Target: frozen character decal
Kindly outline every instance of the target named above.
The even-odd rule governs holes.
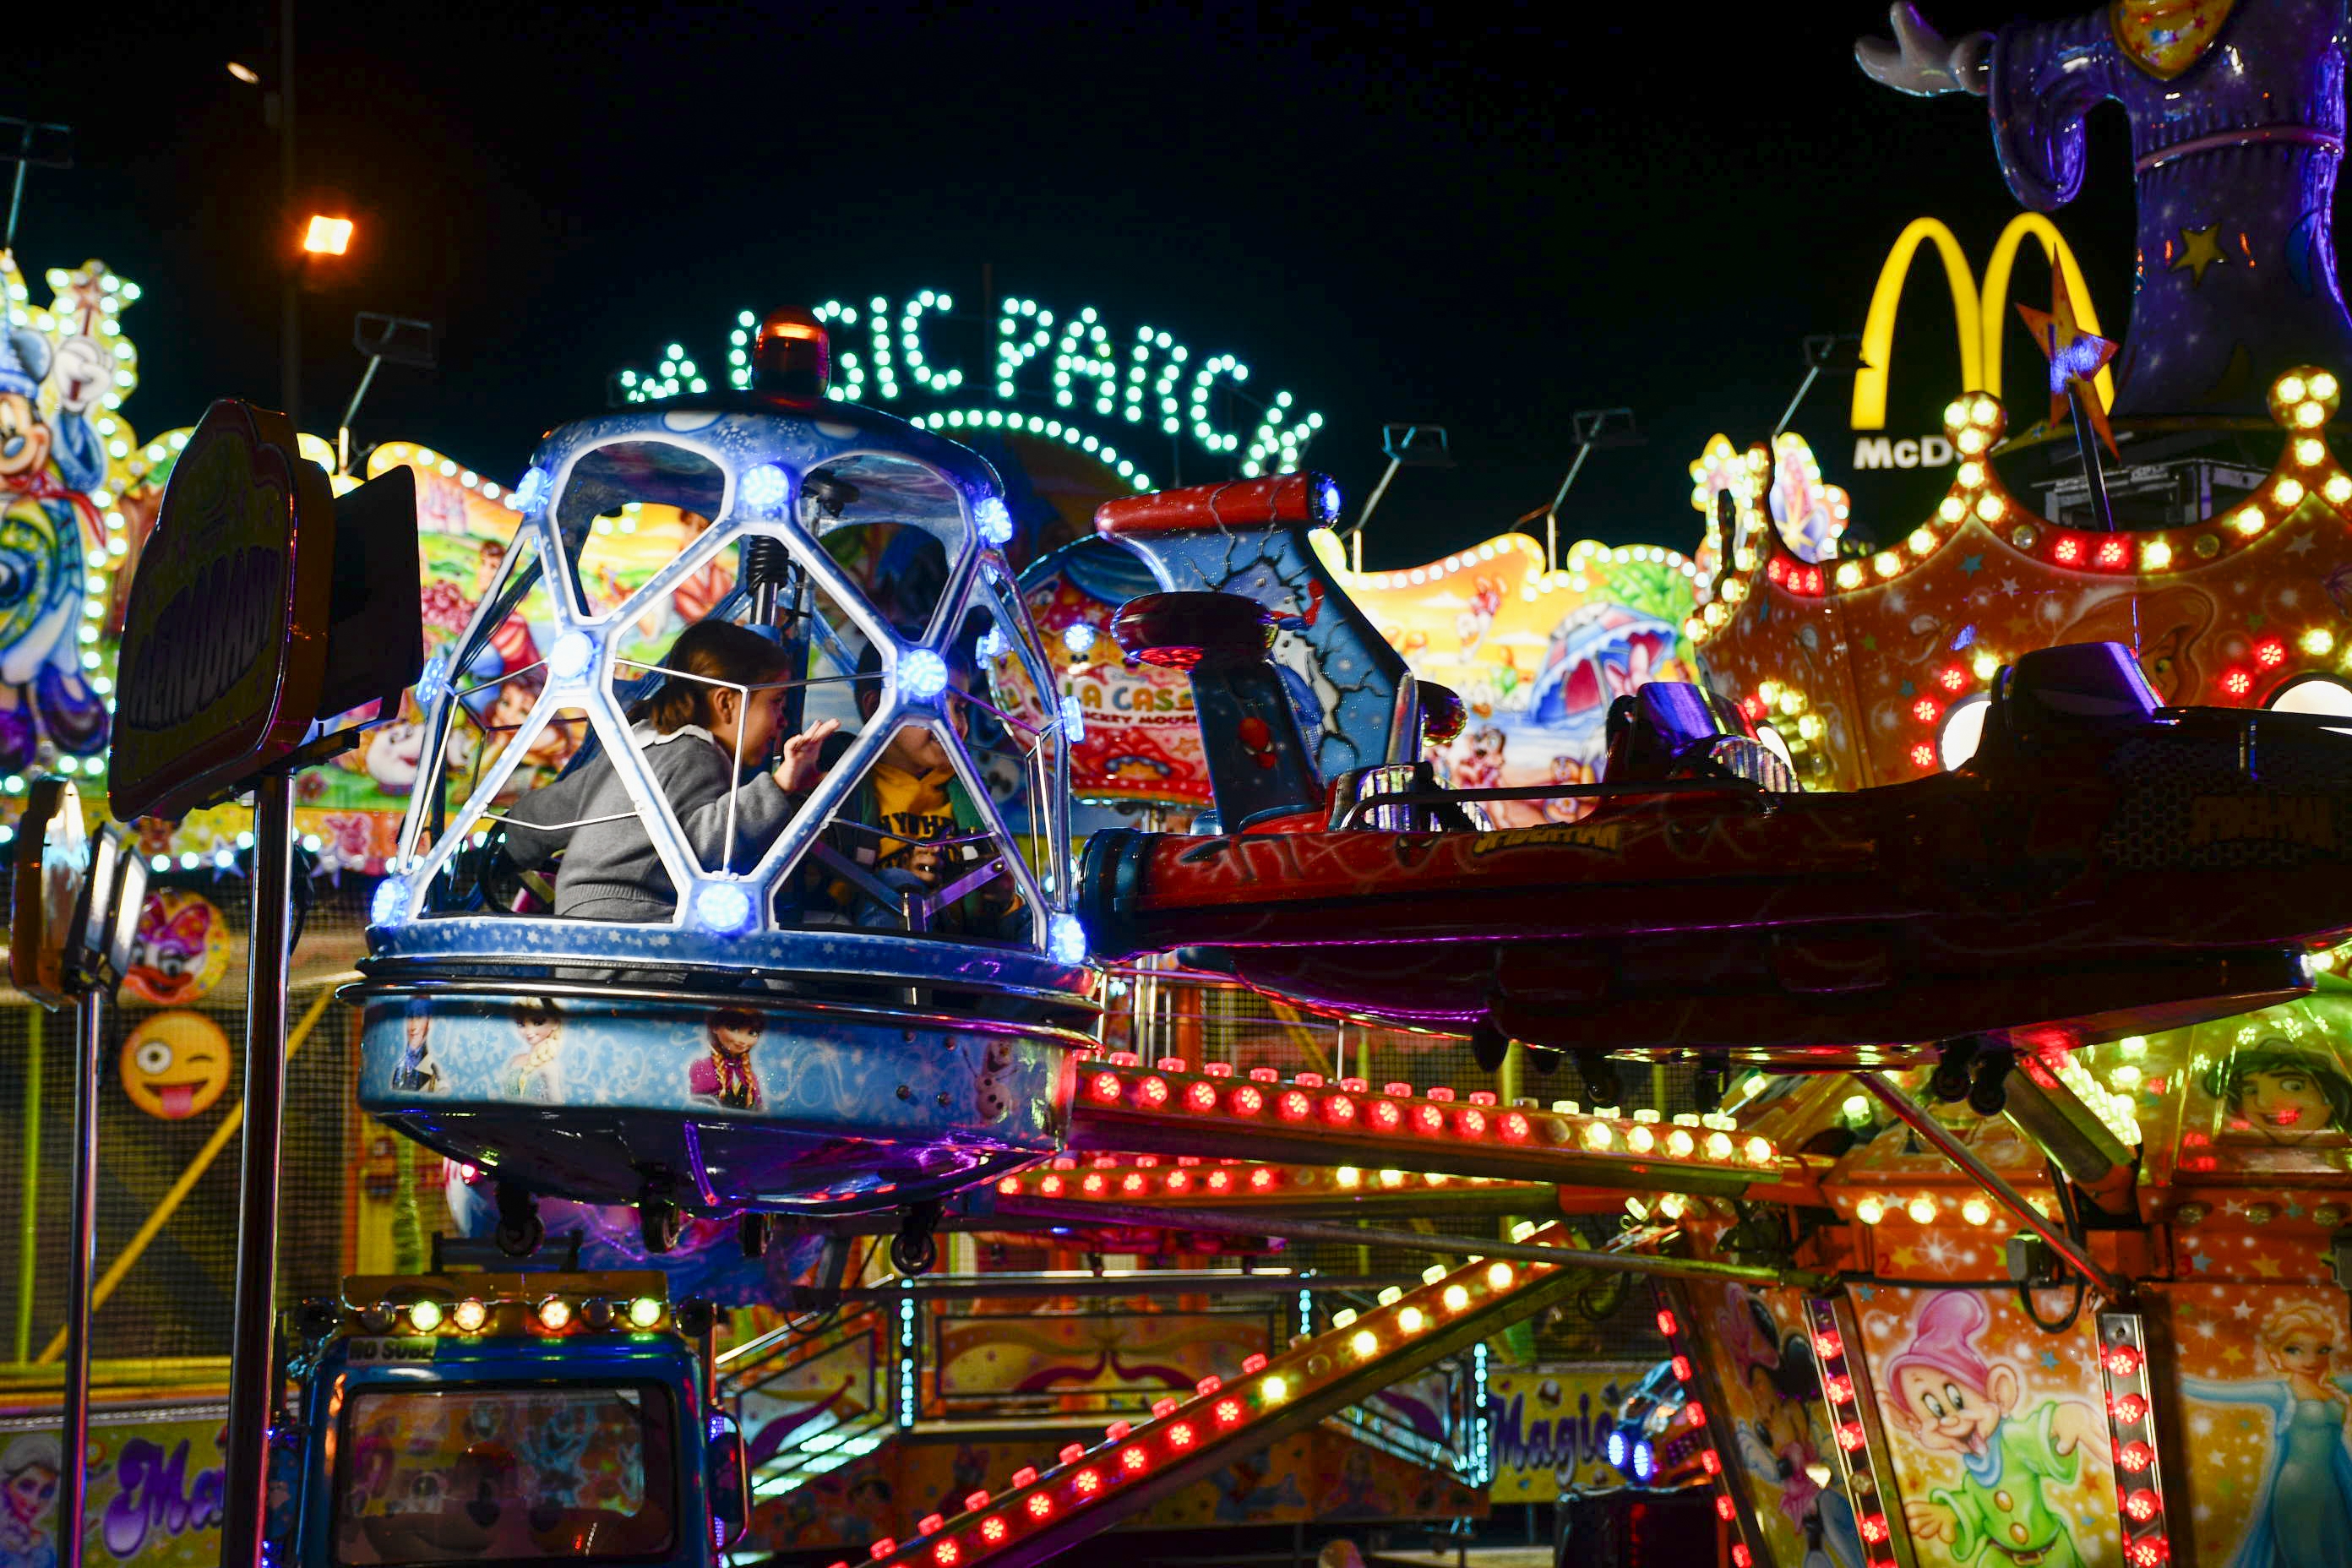
[[[2034,1564],[2034,1568],[2081,1568],[2083,1560],[2044,1488],[2075,1481],[2084,1447],[2110,1465],[2102,1416],[2081,1401],[2048,1399],[2029,1414],[2020,1411],[2024,1391],[2014,1368],[1987,1361],[1976,1343],[1990,1322],[1990,1311],[1977,1292],[1958,1290],[1937,1293],[1919,1312],[1912,1342],[1890,1361],[1884,1384],[1890,1412],[1919,1448],[1958,1458],[1966,1474],[1959,1489],[1934,1488],[1927,1496],[1905,1499],[1905,1516],[1914,1539],[1943,1542],[1952,1562],[1963,1565]]]
[[[707,1057],[693,1061],[689,1069],[688,1092],[728,1109],[756,1111],[762,1108],[761,1089],[751,1061],[752,1053],[764,1031],[764,1018],[758,1012],[742,1008],[722,1008],[710,1013],[706,1025],[709,1048]]]
[[[532,1531],[546,1533],[563,1522],[565,1513],[577,1506],[582,1464],[593,1435],[592,1406],[582,1398],[558,1398],[539,1409],[522,1436],[523,1456],[534,1468],[535,1494],[528,1517]]]
[[[392,1087],[398,1091],[427,1093],[441,1092],[443,1086],[439,1063],[434,1055],[430,1042],[431,1015],[422,1004],[413,1006],[404,1018],[404,1043],[403,1052],[392,1073]]]
[[[2352,1119],[2352,1081],[2327,1055],[2296,1047],[2285,1037],[2274,1035],[2257,1039],[2247,1048],[2236,1050],[2206,1070],[2204,1087],[2222,1109],[2221,1142],[2295,1147],[2319,1142],[2335,1145],[2347,1142],[2345,1127]]]
[[[36,762],[45,738],[63,753],[95,756],[106,748],[110,724],[107,708],[83,678],[79,633],[87,574],[85,547],[102,539],[92,493],[104,485],[106,459],[91,411],[110,380],[108,358],[94,339],[80,334],[66,337],[52,353],[49,338],[25,326],[0,329],[0,771],[17,772]],[[43,384],[54,380],[58,415],[52,424],[41,408]]]
[[[55,1568],[58,1559],[53,1524],[47,1520],[55,1505],[62,1466],[58,1439],[48,1433],[26,1433],[15,1437],[0,1454],[0,1568]]]
[[[2184,1375],[2179,1380],[2185,1397],[2208,1404],[2259,1406],[2271,1419],[2271,1453],[2243,1537],[2229,1568],[2345,1568],[2352,1560],[2352,1455],[2345,1445],[2352,1376],[2336,1371],[2333,1363],[2341,1342],[2337,1316],[2305,1300],[2283,1303],[2271,1311],[2257,1333],[2261,1352],[2276,1376],[2269,1379],[2222,1381]]]
[[[544,1103],[559,1103],[562,1094],[560,1058],[562,1024],[560,1013],[553,1002],[544,1000],[517,1004],[511,1015],[523,1048],[507,1061],[504,1077],[506,1092],[518,1099],[530,1099]]]

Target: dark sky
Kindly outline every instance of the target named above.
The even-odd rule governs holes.
[[[1408,565],[1500,531],[1557,485],[1577,408],[1632,405],[1651,444],[1594,455],[1566,510],[1566,534],[1688,545],[1696,536],[1685,466],[1714,430],[1760,438],[1799,380],[1804,333],[1855,330],[1887,243],[1912,216],[1944,216],[1979,260],[2014,207],[1995,169],[1980,100],[1909,100],[1874,87],[1852,64],[1851,38],[1885,25],[1869,1],[1719,13],[1696,5],[1328,11],[1307,6],[918,10],[678,5],[599,16],[584,9],[385,4],[305,7],[297,74],[303,185],[356,217],[362,237],[338,288],[306,298],[306,427],[329,428],[362,367],[347,339],[355,309],[425,316],[445,329],[437,371],[385,370],[362,417],[362,439],[409,436],[510,479],[545,426],[602,408],[605,374],[681,340],[710,363],[738,308],[944,286],[977,305],[983,264],[1003,291],[1167,328],[1202,353],[1232,351],[1330,420],[1309,455],[1359,499],[1378,477],[1382,421],[1429,419],[1450,426],[1457,468],[1405,472],[1372,526],[1370,564]],[[45,25],[0,108],[79,127],[77,168],[34,173],[17,251],[29,272],[97,255],[146,289],[126,320],[146,377],[124,412],[143,434],[192,421],[213,395],[277,402],[277,142],[225,59],[265,61],[263,12],[235,5],[105,12],[105,26]],[[2130,182],[2120,122],[2100,116],[2085,200],[2060,215],[2104,307],[2120,316],[2130,271]],[[1824,382],[1801,426],[1838,446],[1847,384]],[[1930,11],[1953,34],[2015,13],[1957,1]],[[1915,292],[1931,307],[1943,281],[1923,268]]]

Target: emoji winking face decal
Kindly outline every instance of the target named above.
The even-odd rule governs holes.
[[[232,1052],[225,1033],[209,1017],[188,1011],[161,1013],[145,1020],[125,1039],[119,1062],[123,1089],[135,1106],[158,1119],[179,1121],[197,1115],[217,1102],[228,1083]]]

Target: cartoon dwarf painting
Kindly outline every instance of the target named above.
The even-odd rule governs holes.
[[[1958,1458],[1966,1474],[1958,1489],[1939,1487],[1905,1500],[1905,1518],[1915,1541],[1943,1542],[1952,1562],[1971,1568],[2079,1568],[2084,1562],[2045,1489],[2075,1481],[2084,1447],[2111,1465],[2103,1418],[2083,1401],[2049,1399],[2026,1412],[2021,1378],[2011,1365],[1987,1360],[1978,1344],[1990,1317],[1982,1297],[1971,1290],[1937,1292],[1919,1312],[1911,1342],[1892,1358],[1883,1383],[1890,1414],[1922,1450]]]

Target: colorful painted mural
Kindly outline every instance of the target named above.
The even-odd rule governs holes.
[[[1581,1363],[1490,1373],[1487,1385],[1494,1476],[1488,1494],[1496,1503],[1549,1502],[1579,1491],[1609,1489],[1622,1485],[1625,1478],[1607,1461],[1606,1444],[1618,1407],[1650,1368],[1645,1363],[1617,1364]]]
[[[1770,1562],[1805,1568],[1861,1568],[1865,1560],[1852,1508],[1834,1465],[1832,1426],[1822,1398],[1818,1364],[1809,1345],[1801,1294],[1792,1289],[1750,1290],[1744,1286],[1697,1281],[1686,1288],[1705,1340],[1717,1347],[1717,1380],[1724,1413],[1735,1433],[1741,1477],[1748,1489],[1750,1510],[1768,1544]]]
[[[1293,1435],[1189,1488],[1165,1497],[1119,1527],[1132,1531],[1482,1516],[1486,1507],[1483,1495],[1443,1471],[1429,1469],[1351,1439],[1327,1426]],[[1041,1429],[999,1438],[975,1434],[964,1440],[904,1440],[888,1444],[787,1494],[760,1500],[744,1550],[823,1549],[875,1537],[927,1512],[958,1513],[970,1493],[1037,1459],[1038,1449],[1058,1435]],[[1099,1436],[1099,1428],[1069,1432],[1071,1441]]]
[[[1344,571],[1333,536],[1320,531],[1314,538],[1328,567],[1417,676],[1459,692],[1468,709],[1468,722],[1439,760],[1460,788],[1597,781],[1605,752],[1604,723],[1610,703],[1648,680],[1700,679],[1684,626],[1696,609],[1696,564],[1676,552],[1654,546],[1608,547],[1587,540],[1570,548],[1563,569],[1546,571],[1542,545],[1521,533],[1501,536],[1421,568],[1356,574]],[[1579,815],[1575,802],[1497,802],[1489,809],[1500,826],[1534,826]]]
[[[2105,1415],[2095,1405],[2101,1384],[2090,1316],[2085,1313],[2060,1332],[2047,1332],[2026,1319],[2012,1290],[1856,1286],[1853,1289],[1868,1366],[1915,1553],[1922,1568],[1987,1568],[2013,1563],[2050,1568],[2117,1568],[2122,1560],[2116,1510],[2116,1477]],[[1985,1272],[1954,1263],[1950,1277],[1982,1279]]]
[[[223,1500],[221,1456],[225,1412],[100,1409],[92,1413],[83,1561],[94,1563],[137,1563],[142,1568],[197,1568],[218,1562]],[[56,1430],[13,1420],[0,1431],[0,1568],[54,1568],[58,1560],[56,1508],[61,1452]],[[273,1506],[287,1500],[274,1492]]]
[[[1116,1315],[1049,1313],[936,1315],[933,1320],[936,1397],[949,1409],[979,1401],[995,1411],[1027,1408],[1058,1412],[1138,1411],[1168,1394],[1190,1391],[1205,1376],[1222,1375],[1238,1357],[1276,1350],[1275,1321],[1264,1313],[1146,1310]]]

